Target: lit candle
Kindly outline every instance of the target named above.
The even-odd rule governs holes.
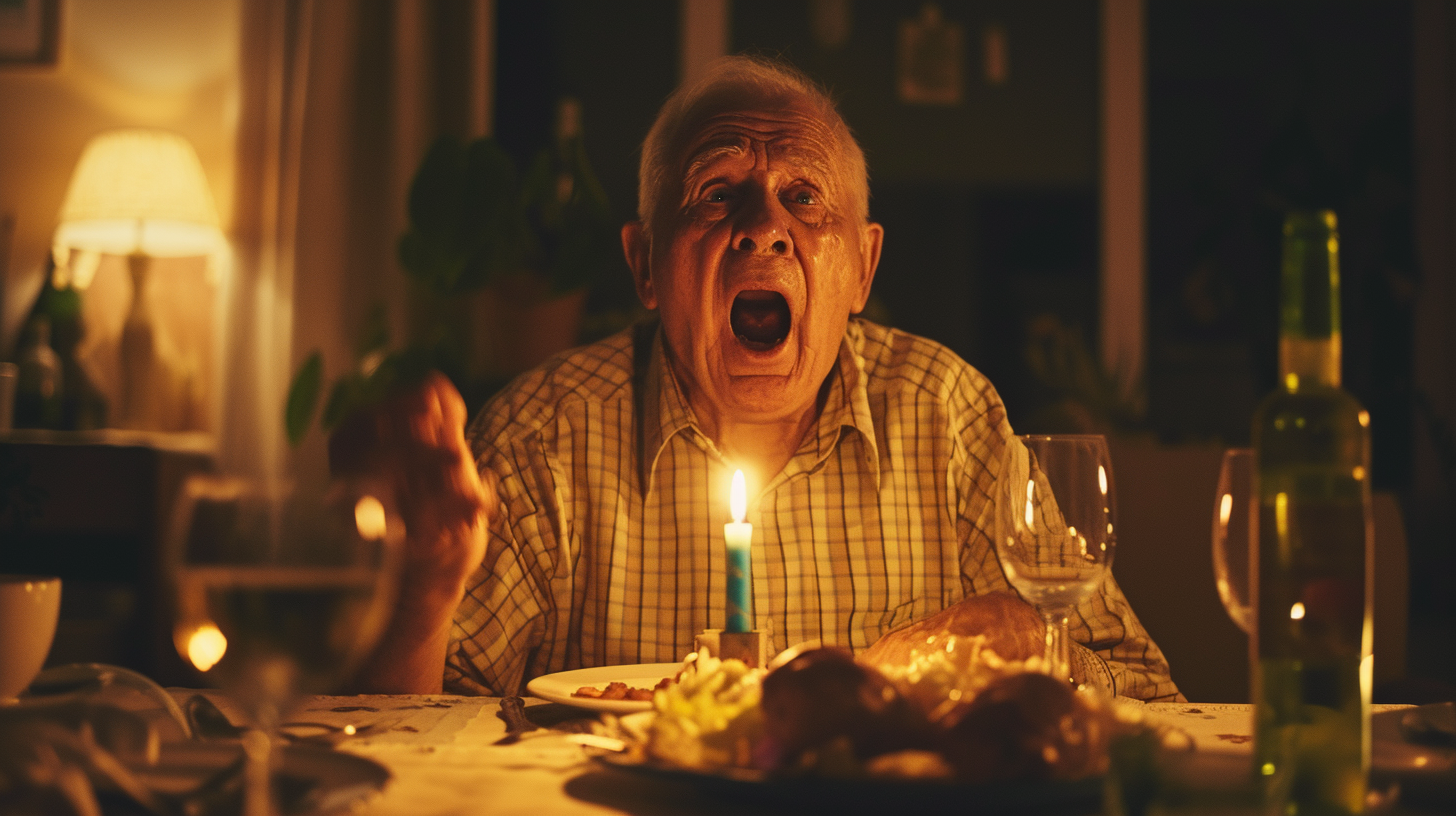
[[[752,532],[752,525],[744,521],[747,503],[745,479],[742,470],[735,470],[730,492],[730,508],[735,521],[725,524],[725,539],[727,547],[727,623],[724,631],[737,633],[751,631],[752,597],[750,548]]]

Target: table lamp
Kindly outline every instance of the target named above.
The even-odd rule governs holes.
[[[176,413],[174,402],[187,387],[176,382],[181,374],[162,351],[145,295],[150,258],[207,256],[209,275],[216,275],[226,247],[214,202],[196,152],[185,138],[164,131],[131,129],[102,133],[87,145],[76,167],[61,212],[52,247],[56,266],[54,285],[84,290],[91,284],[102,254],[127,255],[133,295],[120,334],[120,391],[114,426],[147,430],[173,430],[167,417]]]

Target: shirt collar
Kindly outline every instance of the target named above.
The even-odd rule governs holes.
[[[814,429],[806,438],[782,475],[787,478],[797,472],[812,470],[830,456],[847,429],[858,432],[862,439],[866,461],[878,489],[879,477],[878,451],[861,350],[864,342],[863,332],[858,322],[852,320],[840,345],[835,368],[831,370],[825,386],[825,401]],[[648,356],[639,409],[641,413],[639,462],[641,485],[644,493],[648,490],[661,452],[674,435],[687,430],[697,444],[714,453],[717,449],[701,430],[667,359],[660,327],[653,339]]]
[[[659,456],[670,439],[681,431],[698,431],[694,415],[667,361],[662,332],[660,326],[654,335],[646,362],[646,368],[639,406],[642,416],[638,438],[642,447],[639,451],[640,482],[644,495],[648,492]]]

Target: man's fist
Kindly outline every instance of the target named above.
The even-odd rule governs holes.
[[[404,592],[448,592],[458,597],[465,580],[483,558],[490,514],[496,510],[495,490],[482,482],[463,432],[467,416],[463,399],[447,378],[433,371],[421,383],[393,395],[375,408],[351,418],[332,435],[329,442],[330,468],[337,475],[363,475],[378,479],[391,487],[406,528],[407,543],[403,561]]]

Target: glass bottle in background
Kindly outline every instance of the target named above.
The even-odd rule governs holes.
[[[1257,408],[1253,429],[1259,502],[1259,550],[1257,575],[1257,662],[1254,670],[1256,772],[1263,776],[1267,802],[1285,814],[1348,814],[1363,812],[1369,763],[1369,714],[1371,686],[1371,548],[1369,415],[1341,385],[1338,238],[1334,212],[1291,212],[1284,227],[1281,300],[1280,387]]]
[[[13,420],[15,427],[57,429],[61,424],[63,388],[62,363],[51,345],[51,323],[46,315],[36,315],[27,323],[17,361],[18,370]]]
[[[73,286],[69,285],[59,287],[47,285],[39,298],[35,312],[48,316],[51,326],[51,345],[61,364],[61,379],[64,384],[58,428],[65,430],[92,430],[106,427],[107,401],[78,358],[78,349],[84,336],[85,327],[82,315],[82,293]]]

